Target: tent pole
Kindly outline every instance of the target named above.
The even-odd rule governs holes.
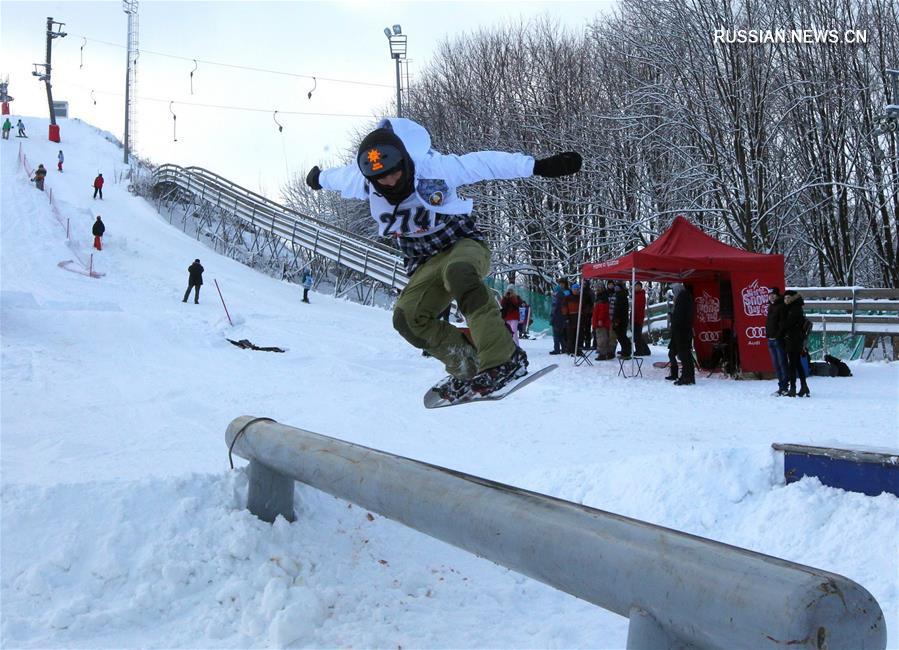
[[[635,266],[632,266],[632,273],[630,290],[631,304],[631,320],[632,346],[632,359],[636,350],[636,341],[637,333],[635,329],[635,309],[636,305],[635,300]]]
[[[575,334],[574,351],[574,359],[575,365],[577,365],[578,359],[579,339],[581,323],[583,299],[585,288],[584,283],[585,279],[583,271],[580,277],[580,286],[577,325]]]

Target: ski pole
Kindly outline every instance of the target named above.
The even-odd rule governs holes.
[[[229,321],[229,323],[233,328],[233,322],[232,322],[229,314],[224,300],[218,284],[217,279],[213,279],[223,305],[225,311]]]

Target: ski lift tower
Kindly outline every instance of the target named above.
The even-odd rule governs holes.
[[[44,81],[46,86],[50,120],[48,140],[59,143],[60,139],[59,127],[56,122],[56,115],[52,95],[51,72],[51,63],[52,43],[53,39],[67,36],[67,33],[60,31],[64,24],[53,20],[54,19],[48,16],[46,30],[46,64],[34,64],[35,69],[32,74],[38,77],[39,81]]]
[[[9,115],[10,113],[9,104],[14,98],[8,95],[8,77],[1,81],[0,82],[0,103],[2,103],[2,115]]]
[[[138,43],[138,0],[122,0],[122,7],[128,18],[126,77],[125,106],[124,149],[124,163],[128,164],[135,137],[136,125],[136,88],[137,82],[136,67],[139,54]]]

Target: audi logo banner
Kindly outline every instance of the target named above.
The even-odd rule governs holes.
[[[766,338],[766,328],[763,326],[755,326],[753,327],[747,327],[745,330],[745,334],[748,339],[759,339]]]

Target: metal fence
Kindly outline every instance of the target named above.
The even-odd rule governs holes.
[[[251,416],[234,418],[225,435],[230,450],[250,462],[248,508],[267,522],[281,515],[293,521],[294,482],[298,480],[630,619],[627,647],[633,650],[688,648],[752,649],[777,648],[880,650],[886,647],[885,621],[879,604],[863,587],[842,576],[533,492]]]
[[[290,209],[242,187],[206,169],[165,164],[156,168],[152,176],[152,183],[158,204],[170,207],[177,202],[184,210],[186,216],[201,215],[210,208],[227,215],[252,233],[264,233],[295,252],[301,249],[329,260],[346,269],[392,289],[401,290],[407,284],[402,259],[396,250]],[[221,221],[213,232],[214,237],[222,226]]]

